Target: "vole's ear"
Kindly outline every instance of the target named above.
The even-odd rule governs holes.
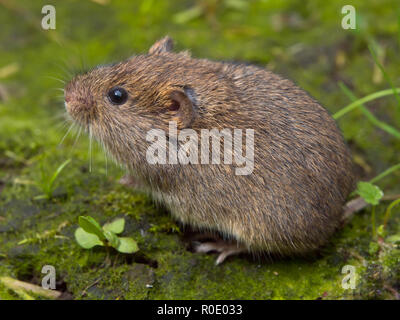
[[[189,127],[195,119],[196,113],[193,99],[190,93],[190,89],[186,88],[178,89],[174,89],[170,92],[169,97],[169,101],[167,107],[168,111],[173,113],[172,121],[177,121],[177,129],[183,129]]]
[[[159,54],[167,52],[172,52],[174,44],[173,39],[168,36],[167,36],[163,38],[154,43],[150,49],[149,50],[149,54]]]

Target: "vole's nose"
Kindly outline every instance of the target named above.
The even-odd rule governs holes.
[[[71,96],[66,92],[64,96],[64,99],[66,103],[70,102],[71,100]]]
[[[88,121],[94,117],[95,113],[95,104],[90,91],[90,88],[84,85],[80,78],[76,78],[71,80],[66,86],[64,90],[64,95],[65,107],[68,114],[76,121],[84,125],[87,125]]]
[[[73,101],[77,99],[75,98],[74,100],[74,95],[73,92],[72,92],[66,88],[64,91],[64,98],[65,106],[68,112],[70,113],[72,112],[74,108],[73,107],[76,103]]]
[[[74,117],[78,111],[82,108],[80,108],[79,98],[77,94],[76,90],[71,82],[66,85],[66,86],[64,90],[64,97],[65,107],[67,111],[70,115]]]
[[[75,82],[76,81],[72,80],[65,86],[64,93],[64,99],[66,103],[72,102],[74,97],[74,93],[76,90],[75,86]]]

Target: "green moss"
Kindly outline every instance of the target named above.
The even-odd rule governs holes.
[[[221,266],[214,266],[214,257],[185,254],[177,257],[176,254],[168,254],[158,260],[160,267],[156,270],[157,284],[156,290],[152,293],[151,298],[158,299],[166,299],[171,296],[181,299],[304,299],[315,299],[319,297],[339,298],[344,294],[340,286],[341,276],[339,269],[330,267],[323,260],[313,263],[307,261],[297,260],[276,262],[252,261],[236,258]]]

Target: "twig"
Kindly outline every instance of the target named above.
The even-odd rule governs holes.
[[[0,282],[6,287],[12,290],[18,294],[22,294],[23,291],[28,291],[30,292],[49,299],[57,299],[61,297],[62,293],[62,292],[56,290],[46,289],[36,285],[18,280],[14,279],[10,277],[0,277]]]
[[[100,278],[96,280],[91,284],[84,288],[84,289],[81,294],[82,297],[86,295],[88,289],[95,285],[99,282],[101,278]]]
[[[368,205],[363,198],[359,197],[356,198],[351,200],[347,202],[343,208],[343,221],[348,221],[353,215],[355,213],[362,210],[363,209]],[[384,201],[391,201],[400,198],[400,194],[396,194],[394,195],[386,195],[382,197],[383,202]]]

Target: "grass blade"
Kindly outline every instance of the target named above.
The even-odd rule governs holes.
[[[400,93],[400,88],[395,88],[395,90],[389,89],[384,90],[373,93],[357,100],[351,103],[334,114],[332,118],[337,119],[341,117],[351,111],[352,111],[361,105],[365,103],[385,96],[392,95],[393,95],[395,91],[396,93]]]
[[[400,169],[400,163],[399,163],[387,169],[383,172],[369,181],[370,183],[374,183],[378,181],[395,171]]]
[[[399,139],[400,139],[400,131],[399,131],[393,127],[382,121],[381,121],[374,116],[374,114],[367,109],[364,104],[360,104],[360,109],[361,107],[362,111],[369,121],[379,128],[392,135]],[[353,102],[357,100],[357,98],[351,91],[343,82],[339,82],[339,86],[342,90]]]
[[[58,176],[66,166],[67,165],[71,162],[71,159],[68,159],[60,165],[54,173],[50,180],[49,179],[48,190],[52,190],[52,189],[54,182]]]
[[[393,91],[398,104],[398,108],[395,110],[397,110],[398,118],[400,118],[400,97],[394,85],[389,76],[385,70],[377,57],[377,56],[371,44],[369,44],[368,47],[373,59],[375,63],[378,67],[382,73],[385,79],[389,84]]]
[[[384,222],[383,224],[385,228],[390,217],[392,208],[395,206],[399,205],[400,203],[400,198],[394,201],[387,207],[384,218]]]

